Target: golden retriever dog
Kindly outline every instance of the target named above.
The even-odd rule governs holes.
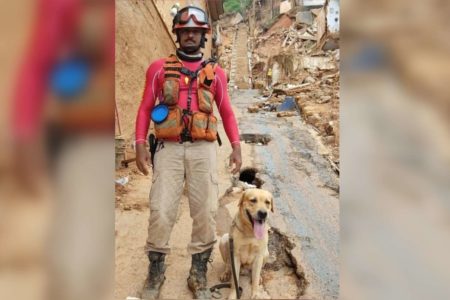
[[[239,283],[239,275],[241,268],[247,268],[251,269],[251,275],[252,285],[251,298],[254,299],[258,297],[258,293],[261,271],[263,266],[269,257],[268,246],[268,231],[269,227],[267,223],[269,212],[274,210],[273,201],[273,197],[270,192],[260,189],[248,189],[244,191],[239,203],[239,210],[234,218],[230,229],[230,233],[225,234],[220,240],[219,247],[221,255],[226,265],[225,272],[219,277],[223,281],[231,280],[232,285],[229,299],[237,299],[232,273],[229,244],[230,235],[233,239],[234,262],[236,271],[236,275]]]

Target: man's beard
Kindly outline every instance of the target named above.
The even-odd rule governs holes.
[[[200,48],[200,45],[195,45],[191,46],[185,46],[181,48],[186,54],[193,54],[197,52]]]

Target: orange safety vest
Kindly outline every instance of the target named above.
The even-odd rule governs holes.
[[[168,139],[181,138],[182,135],[188,135],[191,140],[200,140],[215,141],[217,138],[217,119],[213,114],[213,105],[215,94],[212,90],[213,83],[215,82],[215,73],[216,63],[208,61],[202,62],[202,68],[196,72],[189,71],[183,67],[183,65],[176,55],[170,55],[165,61],[163,68],[165,72],[163,87],[163,98],[160,102],[169,106],[169,113],[166,119],[161,123],[155,125],[155,134],[158,139]],[[188,99],[188,108],[184,111],[178,105],[181,74],[185,74],[190,77]],[[190,99],[192,91],[193,79],[197,79],[197,86],[198,102],[199,112],[192,112],[190,109]]]

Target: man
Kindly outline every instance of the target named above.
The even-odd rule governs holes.
[[[233,149],[230,158],[230,166],[234,165],[233,173],[239,172],[242,163],[239,136],[236,120],[231,107],[227,90],[227,79],[224,71],[213,62],[204,61],[201,51],[205,44],[206,34],[211,31],[206,13],[197,7],[188,6],[178,11],[173,20],[172,32],[176,34],[179,45],[176,55],[153,62],[147,71],[145,88],[136,123],[136,143],[137,165],[140,171],[147,175],[150,156],[145,147],[146,138],[150,121],[149,117],[154,109],[157,98],[163,111],[163,120],[155,120],[155,131],[158,141],[153,164],[154,171],[150,196],[150,217],[146,249],[150,262],[148,278],[143,294],[143,299],[153,299],[158,297],[160,288],[165,278],[165,257],[170,251],[168,243],[173,226],[175,222],[183,185],[187,187],[191,217],[193,221],[191,240],[187,250],[192,256],[192,263],[187,282],[196,299],[209,299],[210,295],[206,280],[207,264],[216,241],[215,230],[215,220],[218,204],[217,164],[216,160],[217,120],[213,113],[213,101],[221,116],[225,131]]]

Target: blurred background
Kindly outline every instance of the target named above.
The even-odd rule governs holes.
[[[0,299],[112,299],[114,230],[114,2],[109,0],[22,0],[0,2],[1,41],[0,46],[0,85]],[[361,1],[341,1],[342,82],[341,86],[341,299],[446,299],[450,294],[450,260],[446,257],[450,250],[450,108],[449,1]]]
[[[449,1],[348,1],[342,1],[341,120],[341,299],[447,299],[450,294],[450,261],[447,257],[450,249],[450,143],[449,139],[450,87],[448,80],[450,74],[449,11]]]
[[[2,64],[1,74],[0,168],[0,299],[110,299],[113,279],[114,225],[114,139],[114,0],[24,0],[20,1],[2,1],[0,5],[1,25],[0,59]]]

